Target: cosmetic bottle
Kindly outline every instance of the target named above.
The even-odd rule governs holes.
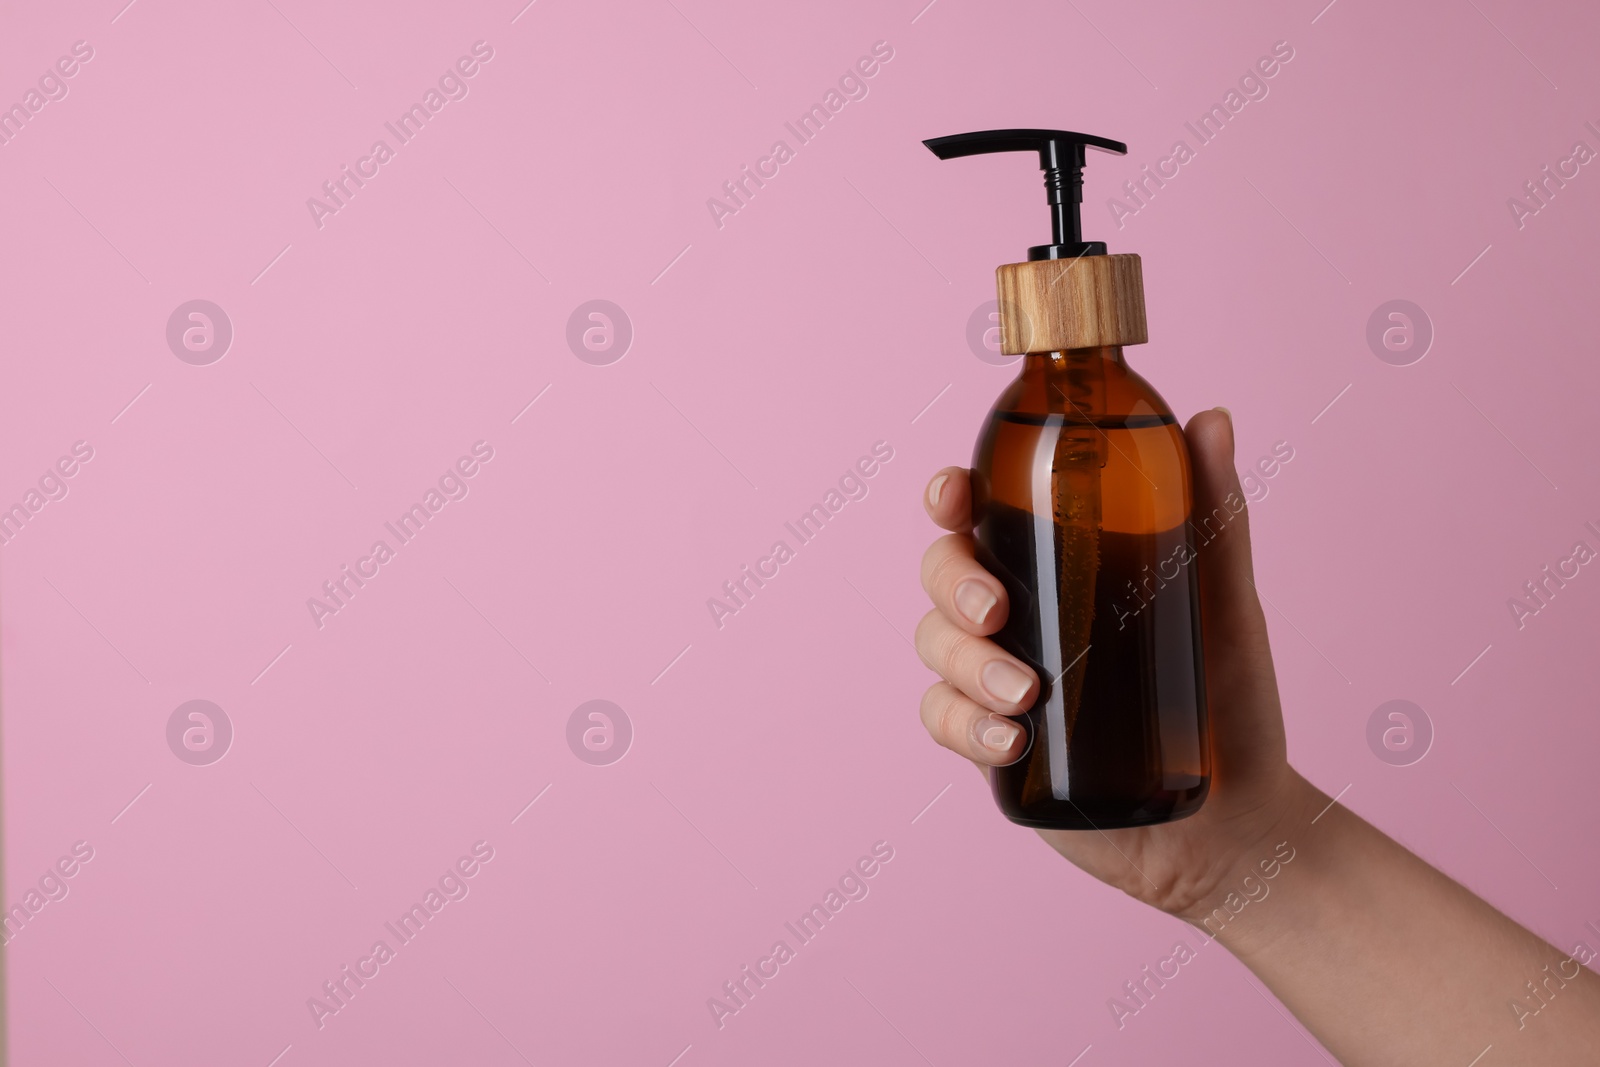
[[[923,142],[941,159],[996,152],[1037,151],[1053,219],[1053,243],[1029,248],[1028,261],[998,266],[997,283],[1002,352],[1022,356],[1020,374],[999,397],[981,433],[973,460],[972,491],[977,557],[1008,590],[1010,614],[994,641],[1032,667],[1040,679],[1039,697],[1019,721],[1026,730],[1027,747],[1018,761],[989,771],[996,803],[1011,821],[1036,828],[1094,830],[1155,824],[1191,815],[1203,804],[1210,780],[1190,461],[1181,429],[1163,398],[1125,361],[1124,347],[1147,342],[1141,260],[1136,254],[1108,254],[1105,243],[1082,241],[1080,215],[1085,147],[1125,154],[1122,143],[1064,130],[993,130],[942,137]]]

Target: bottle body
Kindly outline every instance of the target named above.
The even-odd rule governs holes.
[[[1210,767],[1189,457],[1181,429],[1160,395],[1125,365],[1119,345],[1025,355],[1021,374],[998,400],[979,440],[974,461],[973,495],[978,559],[1007,587],[1011,612],[995,641],[1034,669],[1041,681],[1039,698],[1022,717],[1029,744],[1019,761],[989,772],[996,802],[1012,821],[1033,827],[1088,830],[1153,824],[1180,818],[1200,808],[1209,787]]]

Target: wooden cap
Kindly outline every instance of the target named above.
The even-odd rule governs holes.
[[[1063,260],[1044,260],[1002,265],[996,269],[1003,355],[1014,355],[1103,346],[1139,344],[1148,341],[1140,257],[1135,254],[1114,254]]]

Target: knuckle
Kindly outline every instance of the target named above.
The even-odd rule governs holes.
[[[926,584],[930,594],[938,595],[953,586],[961,561],[946,550],[938,558],[934,559],[928,570]]]
[[[938,609],[931,609],[920,619],[914,631],[913,640],[915,650],[926,666],[935,671],[942,673],[936,658],[937,633],[942,617]]]
[[[959,674],[961,669],[970,659],[970,641],[966,634],[955,627],[941,616],[932,638],[931,652],[937,665],[935,669],[953,682],[952,674]]]
[[[922,568],[925,588],[931,593],[948,585],[953,571],[959,571],[964,561],[962,539],[959,535],[949,534],[941,537],[932,543],[924,556]]]
[[[965,708],[960,693],[947,683],[941,682],[930,688],[924,697],[924,722],[933,738],[942,745],[954,749],[959,747]]]
[[[923,724],[930,734],[938,737],[943,717],[943,710],[949,699],[949,685],[941,680],[930,686],[924,693],[920,701],[919,714]]]
[[[942,743],[954,750],[960,750],[964,747],[962,743],[965,706],[961,700],[952,692],[941,713],[939,735]]]
[[[944,548],[944,538],[939,538],[929,545],[922,558],[920,568],[920,575],[923,587],[931,596],[937,587],[936,580],[943,564]]]

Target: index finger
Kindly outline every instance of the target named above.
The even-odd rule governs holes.
[[[936,524],[945,529],[954,532],[970,532],[972,528],[971,511],[971,489],[968,469],[952,466],[941,470],[931,479],[924,496],[924,508]]]

